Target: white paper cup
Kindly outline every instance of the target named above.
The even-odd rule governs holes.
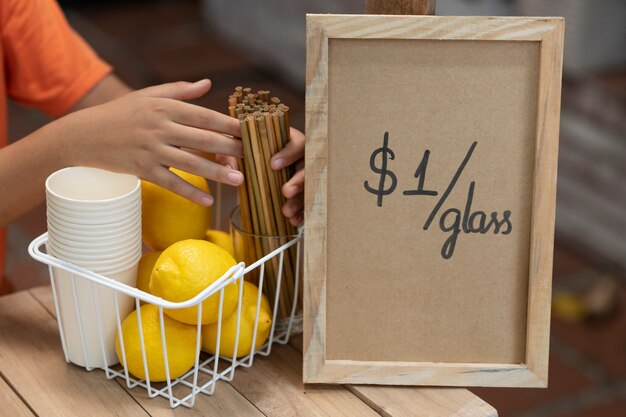
[[[98,368],[115,365],[119,362],[116,355],[114,342],[117,332],[117,317],[114,291],[108,288],[57,268],[53,268],[55,286],[59,303],[60,316],[63,328],[63,337],[65,342],[68,359],[77,365]],[[134,265],[116,273],[109,274],[108,277],[131,286],[136,286],[137,263]],[[133,299],[118,292],[119,317],[121,322],[133,310]]]
[[[133,175],[116,173],[96,168],[82,167],[70,167],[55,172],[47,178],[46,183],[47,199],[54,201],[59,205],[74,209],[83,208],[89,210],[95,210],[99,207],[105,207],[109,209],[125,205],[128,200],[136,199],[140,194],[141,181]]]
[[[87,214],[100,212],[103,207],[111,211],[117,211],[122,210],[130,204],[132,205],[141,195],[140,181],[135,188],[126,195],[111,199],[82,199],[65,198],[55,191],[46,190],[46,201],[53,205],[57,210],[67,210],[76,213],[80,213]]]
[[[107,264],[100,266],[92,266],[88,265],[84,262],[80,261],[73,261],[67,260],[72,264],[90,271],[107,277],[120,271],[125,270],[137,264],[138,264],[141,255],[137,255],[127,259],[126,261],[114,264]]]
[[[85,218],[77,216],[68,216],[62,213],[57,213],[48,208],[47,213],[49,222],[54,222],[55,224],[64,225],[68,227],[81,228],[114,227],[122,227],[122,226],[133,222],[141,217],[141,206],[134,209],[130,209],[116,217],[110,216],[104,213],[98,218]]]
[[[123,233],[113,234],[115,233],[99,234],[93,233],[80,235],[72,234],[64,229],[59,230],[50,223],[48,230],[48,241],[60,259],[70,260],[85,259],[112,262],[122,259],[136,252],[141,252],[142,245],[141,238],[141,224],[140,223],[130,228],[125,228]]]
[[[47,248],[50,254],[71,263],[128,285],[135,286],[138,263],[141,256],[141,181],[132,175],[114,173],[95,168],[71,167],[53,173],[46,181],[46,191],[49,237]],[[57,297],[68,359],[75,364],[88,367],[103,367],[117,363],[114,341],[117,329],[117,313],[115,307],[115,292],[107,287],[58,268],[53,268],[53,281],[56,287]],[[120,320],[124,319],[132,309],[132,299],[121,294],[118,298]]]
[[[57,213],[64,213],[68,215],[74,215],[84,217],[93,217],[100,218],[103,214],[103,207],[106,207],[106,214],[116,216],[121,213],[125,213],[130,209],[136,208],[137,200],[140,199],[140,193],[133,193],[124,203],[120,203],[113,206],[106,206],[100,205],[93,207],[75,207],[70,204],[64,203],[54,199],[50,194],[46,195],[52,197],[45,200],[48,208]]]
[[[124,241],[137,241],[141,232],[141,225],[140,223],[118,230],[108,231],[86,231],[82,232],[55,225],[50,223],[48,226],[49,235],[60,240],[69,245],[78,246],[84,244],[95,244],[103,246],[109,246],[118,245]]]
[[[140,240],[141,232],[141,222],[119,231],[109,231],[91,232],[87,231],[82,233],[52,224],[48,224],[48,230],[50,237],[60,242],[73,247],[92,246],[97,245],[98,247],[109,246],[118,246],[126,242],[136,241]]]
[[[106,250],[122,246],[125,246],[134,242],[139,242],[140,240],[141,227],[132,228],[132,233],[136,233],[140,236],[130,234],[111,237],[85,236],[76,237],[58,230],[51,225],[48,230],[49,232],[49,239],[63,244],[71,248],[79,249],[99,249]]]
[[[86,225],[82,226],[74,225],[69,225],[56,221],[48,214],[48,227],[54,228],[56,233],[57,232],[61,233],[69,238],[78,238],[82,237],[90,239],[106,239],[110,237],[132,236],[136,232],[136,228],[141,227],[141,216],[128,222],[117,225]]]
[[[46,213],[48,217],[52,216],[53,221],[66,224],[71,227],[107,226],[121,225],[127,223],[131,220],[141,216],[141,207],[131,207],[115,215],[106,214],[100,213],[99,217],[94,215],[84,216],[81,214],[69,214],[65,212],[56,212],[52,207],[48,206]]]
[[[122,262],[131,257],[137,254],[141,255],[141,244],[133,244],[126,247],[122,250],[115,251],[111,250],[107,252],[101,251],[83,251],[79,252],[70,248],[64,246],[54,241],[49,240],[50,246],[57,257],[69,261],[89,262],[94,265],[97,261],[100,264],[116,264]]]
[[[141,258],[141,250],[137,249],[123,257],[115,259],[92,259],[83,257],[71,256],[58,252],[56,248],[52,245],[48,245],[48,250],[52,256],[78,266],[108,277],[108,274],[115,273],[127,269],[134,264],[139,262]]]
[[[48,230],[48,242],[54,249],[58,253],[71,256],[79,256],[97,258],[102,258],[125,257],[129,252],[142,249],[141,230],[141,226],[134,227],[125,235],[111,236],[81,236],[77,237],[57,231],[52,225]]]
[[[139,218],[121,226],[88,226],[82,227],[68,226],[55,221],[49,215],[48,222],[48,228],[56,235],[64,236],[69,240],[77,239],[80,240],[92,241],[97,240],[106,243],[106,239],[113,239],[126,236],[135,236],[138,228],[141,229],[141,219]]]
[[[115,263],[120,260],[125,259],[132,254],[141,250],[141,245],[135,244],[128,246],[123,250],[98,251],[89,249],[89,250],[78,251],[62,245],[53,240],[49,240],[52,249],[57,257],[64,260],[73,260],[96,261]]]
[[[134,240],[118,245],[104,246],[99,244],[89,245],[84,245],[80,247],[77,247],[63,243],[57,239],[52,238],[49,234],[48,240],[54,248],[56,252],[61,252],[65,254],[88,256],[100,258],[110,258],[113,256],[117,256],[142,247],[141,241]]]
[[[128,239],[115,243],[105,245],[99,242],[89,243],[78,243],[74,241],[68,241],[61,237],[54,237],[49,234],[48,241],[55,252],[60,256],[68,256],[74,258],[88,258],[98,260],[121,258],[125,257],[129,254],[142,249],[142,243],[140,239]]]
[[[96,272],[102,275],[107,277],[114,276],[119,273],[133,266],[138,265],[141,255],[139,255],[136,260],[131,261],[127,264],[119,265],[107,269],[103,269],[99,271],[93,271]]]

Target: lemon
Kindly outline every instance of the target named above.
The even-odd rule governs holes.
[[[558,294],[553,297],[552,308],[553,314],[564,321],[571,322],[580,322],[587,316],[587,309],[582,298],[579,295],[567,293]]]
[[[164,315],[164,323],[170,379],[180,377],[194,365],[196,357],[195,352],[197,332],[196,327],[181,323]],[[158,307],[150,304],[144,304],[140,309],[141,318],[148,373],[150,380],[155,382],[167,380],[162,345]],[[127,316],[122,324],[122,331],[124,346],[124,350],[127,366],[125,365],[118,334],[115,344],[117,354],[120,361],[133,376],[142,379],[146,379],[142,354],[137,311],[135,310]]]
[[[150,292],[149,287],[149,283],[152,270],[156,262],[162,251],[154,251],[143,254],[139,262],[138,267],[136,287],[141,290],[145,292]]]
[[[142,181],[142,236],[145,244],[154,250],[163,250],[175,242],[186,239],[203,239],[206,230],[210,228],[211,216],[211,208],[200,205],[150,182]],[[170,170],[187,182],[208,193],[209,189],[206,180],[202,177],[184,172],[170,167]]]
[[[195,296],[221,277],[224,273],[236,263],[232,256],[226,251],[215,244],[202,240],[188,239],[176,243],[167,248],[159,257],[152,271],[149,287],[151,293],[164,299],[175,302],[185,301]],[[220,293],[217,292],[202,302],[202,324],[208,324],[216,322],[218,318]],[[190,324],[197,324],[198,306],[181,309],[169,309],[164,312],[178,321]],[[228,285],[224,288],[223,305],[223,317],[228,317],[237,306],[238,288],[233,285]]]
[[[205,239],[208,241],[216,244],[224,249],[234,257],[235,257],[233,242],[232,238],[231,238],[230,234],[220,230],[215,230],[211,229],[206,231],[205,235]]]
[[[254,284],[244,281],[241,310],[241,316],[239,334],[239,338],[236,355],[238,357],[244,356],[250,353],[252,349],[252,342],[255,322],[257,314],[257,303],[258,289]],[[235,342],[237,331],[237,309],[233,314],[222,320],[220,343],[220,356],[233,357],[235,349]],[[255,350],[259,349],[265,342],[268,338],[272,323],[270,306],[266,296],[262,295],[260,306],[258,313],[259,317],[255,345]],[[202,347],[212,353],[216,353],[218,329],[218,323],[202,326]]]

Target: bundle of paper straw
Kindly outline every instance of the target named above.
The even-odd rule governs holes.
[[[270,97],[270,92],[262,90],[254,94],[250,88],[236,87],[234,92],[228,99],[228,108],[230,116],[239,118],[244,149],[244,158],[238,162],[246,180],[239,188],[241,223],[243,230],[254,236],[244,240],[245,262],[250,264],[279,247],[297,234],[297,230],[282,213],[281,209],[285,201],[282,192],[283,185],[291,178],[294,168],[290,167],[277,171],[270,167],[270,158],[285,146],[290,139],[289,108],[280,102],[277,97]],[[281,316],[285,317],[290,314],[294,293],[295,253],[290,249],[284,253],[279,303]],[[266,263],[264,277],[264,289],[273,306],[278,295],[276,291],[279,269],[279,258],[275,257],[271,262]],[[258,280],[259,272],[251,279]]]

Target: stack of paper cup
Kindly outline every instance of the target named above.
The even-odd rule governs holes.
[[[135,286],[137,267],[142,252],[141,233],[141,191],[140,180],[135,176],[86,167],[70,167],[58,171],[49,176],[46,182],[46,191],[48,238],[47,249],[50,255],[128,285]],[[116,298],[114,290],[58,268],[53,268],[54,279],[67,358],[72,362],[89,368],[110,366],[118,362],[114,345],[117,328]],[[133,300],[119,293],[117,303],[121,320],[132,310]]]

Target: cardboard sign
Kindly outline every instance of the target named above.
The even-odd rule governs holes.
[[[543,386],[547,385],[549,329],[563,31],[562,18],[308,15],[307,20],[307,81],[304,324],[304,382],[482,386]]]

